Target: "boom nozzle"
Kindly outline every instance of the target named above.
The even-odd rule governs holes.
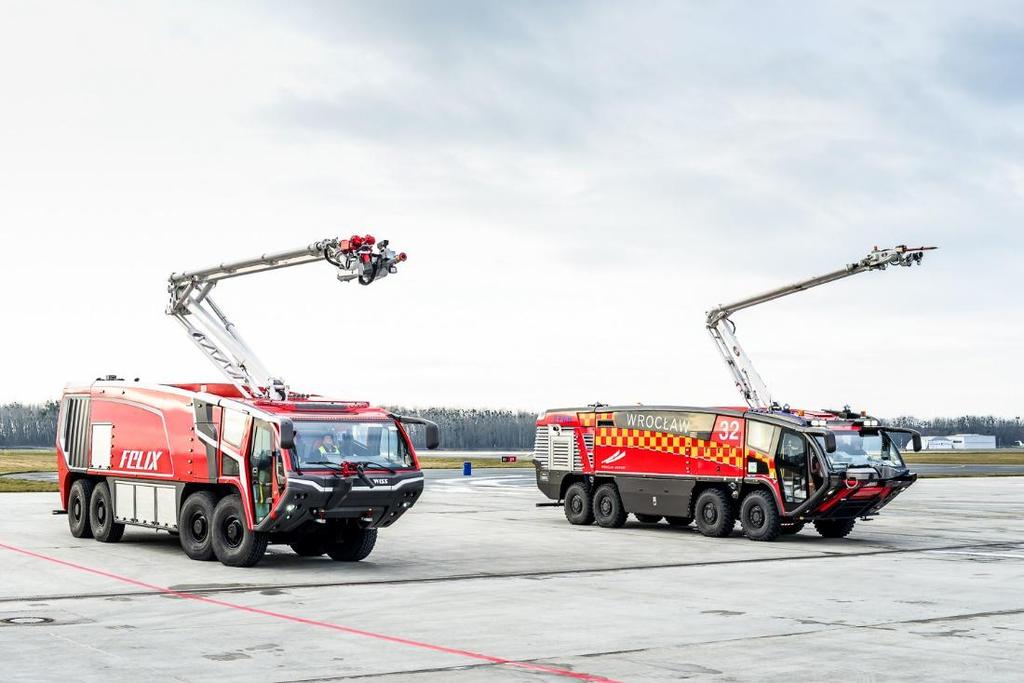
[[[389,247],[389,240],[382,240],[378,243],[374,235],[368,234],[363,236],[353,234],[350,238],[326,241],[322,246],[324,258],[338,269],[337,279],[342,283],[357,279],[361,285],[368,285],[376,280],[397,272],[397,263],[405,261],[407,257],[404,253],[396,253]]]

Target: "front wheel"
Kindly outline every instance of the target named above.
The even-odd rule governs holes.
[[[696,525],[700,533],[709,537],[725,537],[731,533],[735,525],[735,511],[727,496],[722,490],[715,488],[705,489],[698,497],[695,506]]]
[[[268,543],[267,535],[248,528],[240,495],[233,494],[224,497],[216,505],[213,517],[212,540],[215,555],[224,565],[240,567],[251,567],[258,563],[265,553]]]
[[[120,541],[125,531],[125,525],[114,521],[114,508],[111,494],[107,482],[101,482],[95,488],[92,494],[89,505],[89,520],[93,535],[95,539],[102,542],[113,543]]]
[[[776,504],[769,494],[762,490],[756,490],[749,493],[744,499],[741,505],[740,514],[741,523],[744,533],[749,539],[757,541],[771,541],[777,538],[781,532],[781,527],[779,514]]]
[[[591,525],[594,521],[594,516],[590,493],[587,487],[581,483],[573,483],[566,491],[564,499],[564,509],[566,518],[572,525]]]
[[[351,562],[363,560],[371,553],[375,545],[378,533],[376,529],[368,529],[357,528],[346,530],[340,541],[326,545],[326,552],[333,560]]]
[[[94,486],[93,482],[87,479],[79,479],[73,483],[69,493],[68,504],[68,514],[69,528],[72,535],[77,538],[92,538],[92,532],[89,517],[89,505]]]
[[[847,536],[853,529],[856,521],[855,519],[846,519],[844,520],[818,520],[814,521],[815,528],[822,537],[829,538],[842,538]]]

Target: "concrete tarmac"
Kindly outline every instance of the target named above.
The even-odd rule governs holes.
[[[472,477],[431,471],[422,501],[393,528],[382,530],[374,554],[357,565],[302,558],[276,545],[260,565],[247,570],[189,561],[169,534],[129,529],[121,543],[109,545],[70,537],[65,516],[52,516],[56,494],[0,494],[0,648],[3,680],[105,681],[126,679],[247,681],[372,680],[514,681],[600,679],[649,681],[704,680],[1021,680],[1024,644],[1024,477],[921,480],[878,518],[858,525],[847,540],[823,540],[811,529],[773,543],[753,543],[739,536],[708,540],[692,530],[632,523],[620,530],[569,526],[558,508],[534,507],[545,499],[529,484],[530,470],[481,470]]]

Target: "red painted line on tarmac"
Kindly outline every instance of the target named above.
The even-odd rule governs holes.
[[[517,661],[456,648],[452,648],[317,620],[237,604],[197,594],[175,590],[49,556],[6,544],[0,542],[0,548],[30,557],[150,590],[159,593],[282,620],[313,626],[441,653],[455,655],[499,665],[505,665],[579,680],[603,683],[616,683],[614,679],[538,664]]]

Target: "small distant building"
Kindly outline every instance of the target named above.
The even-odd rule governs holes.
[[[996,437],[992,435],[970,434],[953,434],[955,435],[922,437],[922,450],[979,450],[996,448]]]

